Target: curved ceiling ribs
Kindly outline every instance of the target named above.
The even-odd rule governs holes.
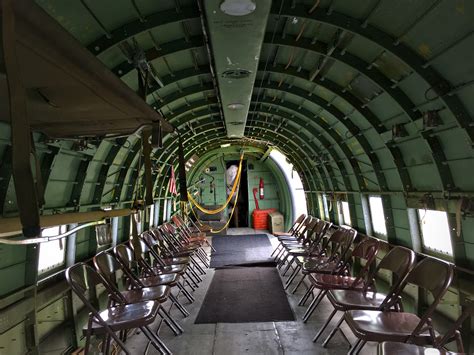
[[[260,62],[258,75],[264,85],[254,88],[254,94],[265,98],[253,98],[253,108],[246,134],[250,138],[273,143],[286,153],[302,176],[306,188],[312,190],[400,190],[409,192],[417,189],[410,176],[409,169],[398,141],[373,140],[374,132],[378,135],[390,135],[391,127],[371,107],[371,102],[384,94],[401,110],[400,115],[412,122],[421,122],[423,102],[418,104],[401,89],[402,81],[415,74],[430,88],[434,88],[440,95],[438,101],[454,118],[458,127],[464,129],[472,144],[474,125],[460,99],[455,94],[445,95],[452,89],[450,84],[426,61],[413,50],[390,35],[362,20],[320,6],[312,10],[306,5],[274,0],[271,15],[276,16],[281,9],[281,16],[289,20],[296,18],[337,29],[338,33],[346,32],[369,41],[410,68],[411,72],[398,79],[389,77],[370,62],[358,57],[346,48],[305,37],[303,30],[296,36],[282,32],[272,37],[267,34],[263,49],[285,48],[302,53],[309,53],[341,63],[355,73],[355,77],[363,76],[381,90],[364,102],[351,89],[328,75],[314,75],[314,71],[299,64],[279,62],[277,56],[271,65]],[[213,117],[219,115],[209,67],[195,60],[193,66],[160,74],[161,84],[157,83],[150,88],[149,104],[165,113],[165,117],[184,130],[187,158],[196,152],[205,152],[226,140],[223,121]],[[93,195],[92,202],[119,201],[131,195],[141,179],[139,169],[140,137],[127,139],[129,144],[126,148],[121,141],[113,142],[100,170]],[[106,51],[140,35],[150,33],[161,26],[178,24],[199,19],[199,10],[195,5],[156,12],[110,30],[87,46],[94,55],[106,55]],[[415,138],[423,141],[427,152],[432,156],[431,162],[424,162],[435,167],[443,192],[455,189],[453,177],[436,130],[419,131]],[[151,61],[205,48],[202,35],[183,34],[183,38],[174,38],[164,43],[151,42],[153,47],[143,49],[146,59]],[[177,146],[176,140],[170,135],[164,139],[164,149],[153,153],[157,162],[172,162]],[[125,77],[134,70],[135,63],[129,60],[113,64],[111,70],[119,76]],[[165,164],[156,171],[155,189],[161,190],[167,178]],[[70,204],[82,192],[84,181],[71,194]],[[387,182],[387,171],[396,170],[397,179]],[[316,85],[334,97],[328,98],[315,91]],[[91,161],[83,160],[82,171],[91,166]],[[165,95],[150,95],[165,88]],[[182,86],[181,81],[192,84]],[[292,142],[284,138],[293,136]],[[105,192],[105,186],[113,186]],[[175,87],[179,90],[168,90]]]

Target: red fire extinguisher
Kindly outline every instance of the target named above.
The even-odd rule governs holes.
[[[262,201],[264,198],[264,182],[263,178],[260,178],[259,187],[259,197]]]

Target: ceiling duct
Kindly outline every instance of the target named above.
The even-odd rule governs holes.
[[[228,138],[239,138],[243,137],[246,122],[249,110],[262,45],[271,5],[271,0],[260,0],[256,2],[249,0],[206,0],[204,3],[206,16],[216,73],[226,126]]]

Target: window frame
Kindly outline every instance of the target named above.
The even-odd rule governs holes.
[[[367,199],[368,201],[368,205],[369,209],[372,232],[375,237],[378,237],[386,240],[388,236],[387,233],[387,229],[385,212],[383,206],[383,199],[381,195],[368,195]],[[381,231],[376,231],[376,229],[374,223],[374,209],[371,203],[371,199],[374,199],[372,198],[380,199],[381,207],[381,212],[383,217],[385,234],[380,232]]]
[[[323,206],[324,218],[325,220],[329,221],[331,220],[330,215],[329,206],[328,201],[327,194],[322,194],[322,202]]]
[[[47,277],[51,275],[64,268],[66,264],[67,254],[67,243],[66,236],[62,238],[56,239],[51,241],[47,241],[42,243],[39,243],[38,248],[38,252],[37,271],[38,279],[42,279]],[[58,263],[53,264],[43,269],[40,269],[41,253],[41,247],[49,243],[61,243],[61,241],[63,246],[62,261]],[[45,230],[54,228],[58,228],[58,233],[50,236],[58,235],[66,233],[69,229],[69,225],[58,225],[60,226],[55,226],[44,228],[42,231],[42,235]]]
[[[451,237],[451,227],[448,212],[439,210],[433,210],[427,209],[421,208],[423,209],[416,209],[417,213],[416,214],[418,220],[419,236],[423,253],[431,255],[445,259],[452,260],[454,259],[454,248],[453,241]],[[433,248],[426,245],[425,242],[422,223],[423,223],[420,213],[426,212],[430,211],[444,213],[446,218],[447,226],[447,234],[450,243],[451,249],[450,253],[448,252],[444,252],[438,249]]]
[[[338,206],[340,219],[342,219],[342,224],[349,226],[352,226],[352,217],[350,213],[350,209],[349,202],[344,200],[340,200],[342,201],[339,201]],[[344,204],[347,204],[347,211],[349,219],[349,223],[347,223],[346,218],[344,211]]]

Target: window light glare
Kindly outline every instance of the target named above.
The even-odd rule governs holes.
[[[380,196],[370,196],[369,199],[370,212],[372,221],[372,225],[374,233],[385,236],[387,235],[384,212],[383,208],[382,199]]]
[[[418,214],[423,244],[425,248],[446,254],[451,255],[453,254],[447,213],[442,211],[419,209]]]
[[[62,238],[39,244],[39,250],[38,271],[40,274],[56,266],[63,264],[65,260],[65,238]],[[67,230],[67,225],[62,225],[43,229],[42,233],[42,237],[53,237],[65,233]]]
[[[351,226],[352,225],[351,220],[349,207],[349,203],[346,201],[342,201],[341,204],[342,215],[344,224]]]
[[[229,143],[224,144],[220,145],[221,149],[222,148],[230,147],[232,145]]]

